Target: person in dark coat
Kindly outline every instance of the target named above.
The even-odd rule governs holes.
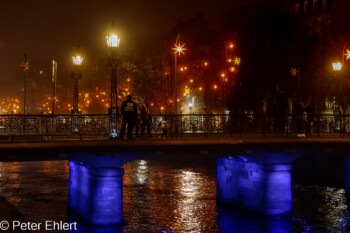
[[[295,107],[296,123],[297,137],[305,137],[304,130],[304,120],[306,120],[304,116],[306,115],[303,102],[302,101],[298,101]]]
[[[314,119],[314,113],[312,107],[310,105],[310,101],[307,101],[305,105],[305,111],[307,115],[307,119],[305,123],[305,126],[306,136],[311,136],[311,130],[312,132],[311,127],[312,122]]]
[[[145,100],[142,106],[141,113],[141,138],[144,138],[144,134],[145,128],[147,128],[147,132],[148,138],[152,138],[151,133],[151,128],[152,118],[148,102],[146,101]]]
[[[121,109],[121,113],[123,117],[122,125],[120,133],[120,138],[123,139],[125,133],[126,127],[126,125],[128,129],[127,131],[127,135],[128,139],[132,139],[132,132],[137,116],[137,107],[136,103],[132,100],[132,96],[128,94],[127,99],[127,100],[122,103]]]

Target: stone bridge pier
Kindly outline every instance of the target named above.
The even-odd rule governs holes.
[[[149,155],[142,153],[123,153],[116,156],[99,156],[88,154],[76,154],[69,157],[73,158],[69,162],[70,171],[69,176],[69,184],[68,207],[72,210],[80,217],[87,222],[96,225],[103,225],[118,224],[122,223],[123,205],[123,180],[124,170],[120,167],[125,163],[137,159],[145,159]]]
[[[241,156],[222,158],[217,158],[217,200],[226,204],[230,204],[249,211],[265,215],[279,215],[291,212],[292,206],[291,176],[292,162],[292,156],[287,153],[276,153],[261,151],[256,151],[250,156]]]

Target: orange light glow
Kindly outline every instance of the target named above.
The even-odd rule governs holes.
[[[297,68],[291,68],[290,71],[291,74],[294,78],[297,74]]]
[[[235,65],[239,66],[241,62],[241,58],[239,57],[235,57],[234,60],[234,65]]]
[[[174,45],[175,47],[171,49],[174,50],[174,54],[177,54],[179,57],[181,54],[185,54],[184,51],[187,50],[184,46],[185,46],[185,44],[181,44],[179,40],[176,44],[175,42]]]
[[[350,58],[350,50],[348,49],[347,49],[345,54],[344,55],[346,56],[346,60],[349,60]]]

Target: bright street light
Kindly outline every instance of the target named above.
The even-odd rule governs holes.
[[[340,71],[342,68],[342,63],[338,62],[336,62],[332,64],[334,72],[335,71]]]
[[[78,66],[82,65],[83,59],[84,58],[78,55],[76,56],[74,56],[72,57],[73,65],[77,65]]]
[[[119,47],[120,39],[121,38],[114,34],[109,35],[111,36],[106,36],[107,42],[108,47]]]
[[[118,118],[119,113],[117,95],[117,68],[119,64],[119,61],[116,48],[118,48],[120,43],[120,37],[114,34],[110,34],[112,35],[106,36],[107,44],[109,49],[108,56],[108,64],[110,68],[111,72],[111,83],[110,88],[111,86],[110,97],[110,105],[108,111],[109,116],[110,114],[110,137],[115,138],[118,136]]]

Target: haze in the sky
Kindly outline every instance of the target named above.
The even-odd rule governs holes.
[[[48,66],[52,59],[58,59],[60,65],[69,64],[72,51],[78,42],[85,49],[98,49],[105,45],[105,37],[113,20],[116,30],[126,45],[129,38],[140,35],[155,36],[165,33],[175,26],[178,20],[186,20],[200,13],[204,15],[212,28],[218,27],[226,14],[234,7],[248,3],[250,0],[178,0],[174,1],[160,0],[131,0],[127,1],[109,0],[0,0],[0,98],[9,92],[20,92],[22,85],[23,73],[19,66],[26,52],[33,67]]]

